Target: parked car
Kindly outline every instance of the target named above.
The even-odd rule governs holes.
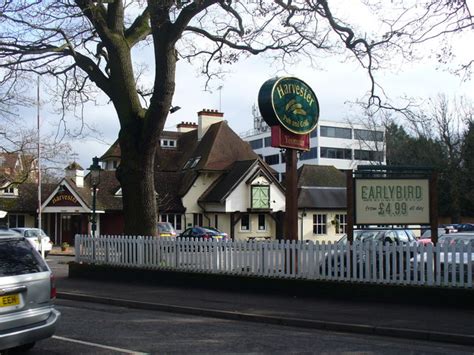
[[[225,232],[221,231],[216,228],[207,226],[203,227],[203,228],[211,230],[215,232],[224,237],[224,240],[228,240],[229,238],[228,234]]]
[[[189,228],[182,232],[178,237],[179,238],[192,238],[208,240],[228,240],[228,237],[222,233],[222,232],[201,227],[196,226],[196,227]]]
[[[376,242],[384,244],[408,245],[412,245],[416,244],[416,238],[413,231],[404,229],[399,230],[393,229],[382,230],[381,229],[354,230],[354,242],[366,245]],[[338,245],[334,252],[326,253],[324,260],[324,265],[321,265],[321,272],[325,273],[329,270],[339,270],[342,276],[347,276],[347,265],[341,266],[347,263],[345,251],[341,250],[340,246],[345,245],[349,242],[346,234],[337,243]],[[381,264],[385,268],[385,262],[379,263],[379,253],[375,253],[375,260],[370,256],[366,255],[369,251],[365,248],[361,248],[355,255],[357,265],[365,265],[360,269],[356,270],[357,275],[366,271],[365,264],[375,262],[376,273],[382,272],[379,268]],[[395,257],[397,268],[401,267],[398,263],[400,259],[397,253]],[[380,255],[385,259],[385,251]],[[394,270],[395,273],[401,270]],[[369,269],[372,269],[372,264]],[[410,257],[412,256],[410,252]]]
[[[469,263],[471,270],[471,276],[474,280],[474,232],[465,232],[463,233],[452,233],[443,235],[439,239],[439,243],[442,248],[439,254],[440,273],[442,278],[448,277],[446,281],[452,281],[453,275],[456,280],[460,281],[462,275],[464,275],[464,281],[467,281],[469,270]],[[424,268],[426,271],[427,265],[427,253],[422,253],[411,259],[412,270],[415,262],[417,265],[418,274],[420,275],[421,263],[425,263]],[[469,244],[471,245],[471,251],[469,254],[466,249],[461,248]],[[431,266],[434,267],[434,261]]]
[[[17,233],[10,230],[1,230],[0,236],[0,350],[13,349],[18,352],[23,352],[33,347],[37,341],[51,337],[54,333],[60,314],[54,307],[53,302],[56,296],[56,290],[53,276],[50,268],[28,240]]]
[[[41,229],[37,228],[28,228],[13,228],[11,229],[19,233],[23,236],[28,239],[28,240],[35,248],[37,250],[41,253],[41,249],[40,244],[44,251],[45,258],[46,258],[52,249],[52,243],[49,236]],[[39,242],[41,238],[41,243]]]
[[[173,226],[170,222],[158,222],[157,227],[158,231],[158,235],[161,237],[176,237],[177,234],[176,231]]]
[[[463,223],[461,224],[456,224],[455,227],[456,228],[458,232],[473,232],[474,230],[474,224],[472,223]]]

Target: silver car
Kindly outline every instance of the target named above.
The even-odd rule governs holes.
[[[0,350],[11,349],[18,351],[25,351],[33,347],[37,341],[50,337],[54,334],[57,323],[61,315],[54,307],[53,302],[56,296],[56,290],[53,275],[48,266],[29,241],[12,231],[2,230],[0,234]]]

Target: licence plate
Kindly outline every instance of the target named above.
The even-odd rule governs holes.
[[[171,237],[171,234],[167,233],[161,233],[160,236],[163,237]]]
[[[11,294],[13,295],[0,296],[0,307],[5,307],[19,305],[20,303],[20,301],[19,294]]]
[[[214,236],[214,239],[221,239],[224,237],[222,236]]]

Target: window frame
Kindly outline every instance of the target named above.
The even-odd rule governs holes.
[[[327,235],[327,214],[322,214],[316,213],[318,214],[313,214],[313,235]]]

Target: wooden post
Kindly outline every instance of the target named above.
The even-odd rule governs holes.
[[[346,172],[346,189],[347,211],[347,234],[348,241],[351,245],[353,241],[354,219],[354,199],[353,176],[353,172],[350,170]]]
[[[437,183],[438,176],[437,172],[432,172],[431,177],[429,183],[429,189],[430,199],[429,203],[430,207],[430,218],[431,236],[431,240],[434,246],[438,241],[438,212],[437,208],[438,206]]]
[[[287,148],[286,151],[286,173],[285,177],[286,183],[286,198],[285,233],[285,240],[298,240],[298,217],[297,194],[297,157],[296,150]]]

